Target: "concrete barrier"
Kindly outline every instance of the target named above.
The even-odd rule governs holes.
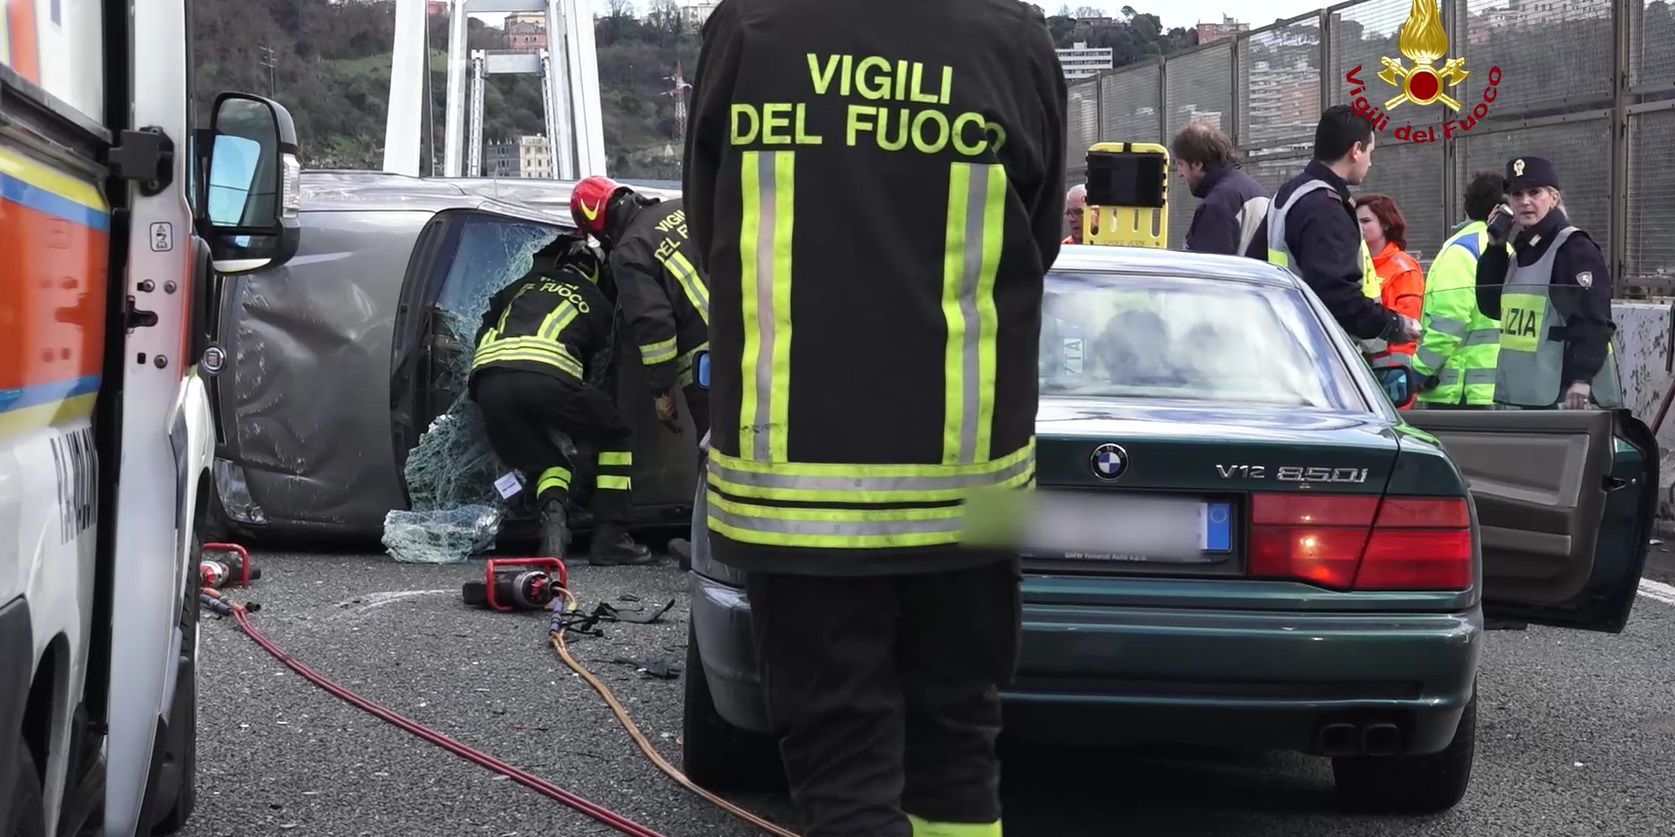
[[[1648,425],[1654,420],[1661,399],[1670,383],[1671,374],[1666,368],[1670,342],[1672,300],[1655,301],[1614,302],[1613,311],[1618,330],[1614,345],[1625,390],[1626,405]],[[1675,415],[1666,420],[1658,435],[1661,464],[1662,517],[1667,523],[1675,519]]]

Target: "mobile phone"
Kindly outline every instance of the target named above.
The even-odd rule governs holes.
[[[1488,231],[1492,239],[1501,240],[1506,239],[1515,221],[1515,214],[1507,204],[1501,203],[1493,210],[1487,221]]]

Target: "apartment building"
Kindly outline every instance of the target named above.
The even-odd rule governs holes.
[[[697,0],[697,2],[689,2],[681,5],[680,10],[684,26],[687,31],[699,31],[719,4],[719,0],[712,2],[708,0]]]
[[[506,48],[515,51],[535,51],[546,48],[548,43],[545,14],[540,12],[518,12],[506,15],[503,27]]]
[[[521,136],[517,139],[519,172],[518,176],[526,178],[552,178],[554,174],[551,151],[548,138],[541,134]]]
[[[1113,49],[1109,48],[1089,48],[1086,42],[1075,42],[1071,48],[1056,49],[1066,81],[1073,81],[1098,75],[1100,72],[1112,69],[1114,65]]]
[[[1506,5],[1483,9],[1470,15],[1467,25],[1467,41],[1471,44],[1482,44],[1488,40],[1492,30],[1520,27],[1540,27],[1588,19],[1609,21],[1611,14],[1611,0],[1508,0]]]
[[[1239,22],[1229,16],[1224,15],[1221,23],[1198,23],[1195,28],[1198,44],[1203,45],[1234,37],[1249,30],[1249,24]]]
[[[482,171],[484,177],[509,178],[520,176],[519,162],[519,144],[514,141],[489,143],[485,147],[485,157]]]
[[[1301,136],[1310,136],[1320,117],[1320,73],[1306,55],[1288,55],[1253,62],[1246,81],[1249,92],[1245,102],[1244,127],[1240,140],[1244,146],[1260,146],[1289,141]]]

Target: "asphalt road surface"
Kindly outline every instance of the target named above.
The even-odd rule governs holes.
[[[1291,755],[1161,757],[1109,752],[1031,752],[1006,778],[1006,832],[1012,837],[1093,835],[1274,837],[1675,835],[1675,586],[1675,555],[1659,551],[1626,632],[1613,636],[1546,630],[1490,633],[1481,684],[1480,740],[1471,794],[1454,812],[1426,819],[1352,817],[1336,812],[1327,762]],[[672,837],[761,834],[677,787],[642,757],[603,703],[547,647],[542,616],[469,610],[459,602],[459,585],[482,566],[401,565],[383,556],[256,555],[265,575],[247,595],[264,606],[252,621],[297,658],[364,696]],[[613,833],[600,824],[362,713],[291,673],[237,630],[232,621],[207,617],[203,629],[198,809],[184,837],[456,837],[572,837]],[[605,637],[574,641],[575,654],[616,691],[646,734],[678,766],[681,680],[649,677],[639,667],[683,658],[688,614],[679,570],[667,562],[651,568],[574,568],[571,583],[588,607],[603,600],[623,609],[677,602],[660,625],[608,624]],[[795,828],[796,821],[783,797],[737,798],[744,806]]]

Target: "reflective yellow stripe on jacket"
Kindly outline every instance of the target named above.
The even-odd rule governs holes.
[[[1362,270],[1362,288],[1364,295],[1371,299],[1382,300],[1382,281],[1377,272],[1368,247],[1364,238],[1360,245],[1360,254]]]
[[[741,173],[743,202],[740,247],[743,320],[745,324],[742,360],[743,382],[739,447],[741,454],[759,462],[786,462],[785,438],[792,330],[790,322],[792,225],[795,196],[795,151],[768,152],[750,151],[742,153]]]
[[[675,336],[652,344],[641,345],[639,349],[643,366],[649,366],[675,359],[677,352],[677,342]]]
[[[679,250],[670,252],[662,261],[664,267],[674,278],[688,300],[706,324],[709,322],[709,297],[708,288],[694,265]]]
[[[990,459],[998,318],[992,293],[1000,261],[1007,182],[1001,165],[960,162],[952,163],[942,282],[942,310],[948,333],[944,358],[945,392],[941,463],[861,464],[792,462],[787,455],[787,399],[792,391],[789,373],[793,334],[790,320],[795,151],[744,151],[741,168],[743,204],[740,246],[744,333],[738,456],[710,450],[707,479],[710,528],[731,540],[748,543],[814,548],[867,549],[939,546],[960,542],[964,527],[962,501],[985,489],[1028,487],[1034,480],[1034,442]]]
[[[573,357],[559,340],[560,335],[579,315],[579,310],[573,302],[566,300],[555,308],[543,321],[536,334],[512,337],[502,337],[510,313],[518,298],[528,291],[527,287],[518,292],[506,305],[496,326],[488,331],[476,347],[472,362],[472,370],[494,363],[533,363],[556,367],[577,380],[584,379],[584,368],[580,361]]]
[[[1003,168],[997,164],[952,163],[945,244],[942,306],[948,329],[945,359],[945,411],[942,460],[944,464],[971,464],[990,447],[995,381],[995,350],[997,319],[994,301],[994,284],[999,263],[1007,183]]]

